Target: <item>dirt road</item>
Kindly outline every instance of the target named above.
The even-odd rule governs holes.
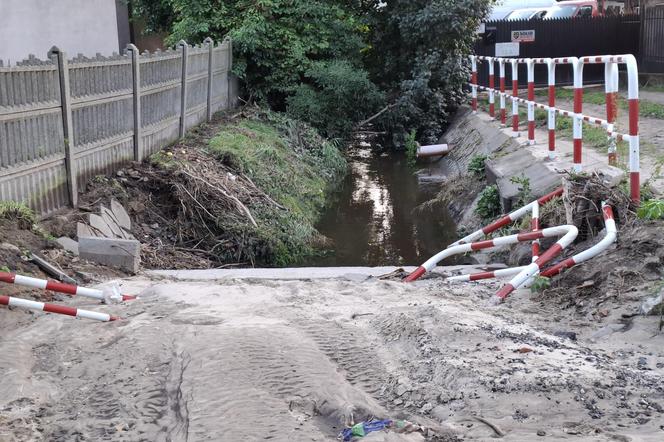
[[[123,292],[143,293],[140,300],[127,305],[99,306],[79,301],[78,305],[122,314],[123,322],[98,323],[53,316],[35,316],[0,308],[0,373],[0,441],[98,441],[247,441],[262,440],[293,441],[334,440],[344,424],[372,417],[409,419],[430,428],[430,435],[373,433],[366,441],[488,440],[504,433],[503,440],[520,441],[563,439],[657,441],[664,440],[664,336],[656,335],[658,318],[635,317],[625,322],[580,317],[521,291],[497,309],[483,305],[495,288],[490,286],[450,285],[437,278],[410,284],[355,276],[328,280],[187,280],[145,276],[123,281]],[[479,416],[496,426],[497,430],[472,417]]]

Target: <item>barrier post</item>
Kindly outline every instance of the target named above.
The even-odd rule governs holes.
[[[487,57],[488,66],[489,84],[489,114],[491,118],[495,118],[495,101],[494,90],[495,86],[494,69],[494,59],[491,57]]]
[[[536,200],[532,206],[531,223],[531,230],[536,231],[540,230],[539,215],[539,204]],[[535,239],[532,243],[532,262],[534,262],[539,258],[540,250],[540,243],[539,239]]]
[[[573,68],[574,85],[573,134],[573,156],[574,170],[579,173],[582,169],[582,142],[583,118],[582,114],[583,108],[583,62],[576,57],[569,58]]]
[[[498,60],[499,66],[499,76],[500,98],[500,118],[501,126],[504,127],[506,126],[506,111],[505,88],[505,61],[502,57]]]
[[[533,59],[526,59],[527,69],[527,96],[528,104],[527,108],[528,118],[528,141],[530,145],[535,145],[535,105],[534,82],[534,70],[535,64]]]
[[[607,130],[612,132],[617,116],[617,103],[618,81],[618,67],[617,63],[608,60],[605,64],[605,83],[606,105],[606,117],[608,124]],[[617,163],[617,154],[616,139],[609,134],[608,157],[608,161],[610,165],[615,166]]]
[[[471,55],[471,78],[472,100],[472,107],[473,113],[477,113],[477,109],[478,105],[477,100],[478,92],[477,88],[478,84],[477,67],[477,58],[475,55]]]
[[[518,64],[517,59],[511,59],[512,77],[512,137],[519,137],[519,126],[518,103]]]
[[[623,56],[627,68],[628,78],[629,127],[629,143],[630,151],[629,155],[630,177],[630,191],[632,199],[636,204],[640,203],[640,175],[639,152],[640,146],[638,125],[639,127],[639,102],[638,69],[637,63],[635,57],[631,54]]]
[[[549,159],[555,159],[555,151],[556,143],[555,138],[556,120],[555,103],[556,99],[555,90],[555,70],[556,64],[551,58],[547,58],[546,60],[548,75],[548,107],[549,105],[548,114],[548,139]]]

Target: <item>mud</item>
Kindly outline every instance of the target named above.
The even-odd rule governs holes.
[[[483,307],[496,285],[449,285],[437,278],[409,284],[371,279],[362,282],[336,279],[307,281],[237,280],[198,281],[150,280],[143,277],[124,281],[123,292],[143,292],[140,300],[126,305],[105,307],[79,300],[81,306],[102,310],[109,308],[124,315],[122,322],[102,324],[0,309],[0,369],[5,375],[0,385],[0,441],[150,440],[289,441],[333,440],[344,425],[370,418],[406,418],[431,429],[428,435],[373,434],[366,441],[489,440],[498,432],[473,416],[481,417],[504,434],[503,440],[530,441],[546,435],[547,439],[604,440],[662,440],[664,401],[664,336],[656,334],[656,318],[633,317],[629,328],[597,338],[590,337],[605,326],[604,319],[560,310],[555,299],[544,300],[519,291],[500,308]]]

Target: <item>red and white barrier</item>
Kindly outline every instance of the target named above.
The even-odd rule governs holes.
[[[416,280],[426,273],[434,269],[438,263],[444,259],[454,255],[474,251],[493,248],[506,245],[548,237],[564,236],[556,244],[561,243],[564,247],[573,241],[578,233],[576,227],[565,225],[545,229],[533,232],[523,233],[501,237],[495,239],[450,246],[432,257],[424,263],[404,279],[404,282],[411,282]],[[559,253],[558,249],[555,245],[548,250],[533,264],[546,262]],[[552,253],[553,249],[557,253]]]
[[[458,240],[450,245],[450,247],[469,242],[475,241],[480,238],[490,234],[499,229],[510,224],[519,219],[528,213],[532,213],[532,208],[535,203],[542,205],[555,198],[562,196],[563,192],[563,188],[561,187],[546,195],[502,217],[490,224]]]
[[[418,147],[416,154],[418,158],[434,157],[447,155],[450,151],[449,145],[445,144],[439,144],[435,145],[427,145]]]
[[[572,243],[578,234],[578,229],[574,226],[564,225],[552,229],[566,229],[564,236],[557,241],[552,247],[547,250],[534,262],[527,266],[519,273],[507,284],[498,291],[494,296],[494,302],[500,302],[516,289],[538,274],[543,265],[550,261]]]
[[[634,202],[640,203],[640,185],[638,113],[639,108],[638,87],[638,67],[633,54],[612,56],[574,57],[527,59],[475,56],[470,56],[473,69],[473,74],[471,78],[471,87],[473,94],[473,111],[477,110],[478,89],[488,90],[490,96],[496,92],[494,86],[484,87],[477,84],[477,61],[487,61],[491,66],[488,71],[493,72],[493,63],[499,62],[501,110],[501,124],[505,125],[504,100],[508,96],[512,102],[512,135],[517,137],[519,120],[518,113],[518,103],[525,103],[528,107],[528,139],[531,145],[534,141],[534,107],[548,110],[549,154],[553,159],[555,150],[555,113],[570,116],[573,120],[573,160],[575,170],[582,171],[583,159],[582,139],[583,135],[583,122],[599,125],[605,129],[611,142],[608,151],[609,164],[615,164],[615,141],[624,140],[629,142],[630,195]],[[605,88],[607,100],[607,113],[606,120],[590,116],[583,115],[583,68],[585,64],[605,64]],[[559,64],[571,65],[574,78],[574,107],[573,112],[555,108],[555,67]],[[615,114],[618,85],[618,64],[623,64],[627,67],[629,112],[629,134],[622,134],[615,131]],[[534,64],[546,64],[548,68],[548,77],[549,95],[548,106],[534,102]],[[528,99],[524,100],[518,97],[518,64],[526,64],[528,69]],[[504,66],[506,62],[512,65],[512,94],[506,94],[504,84]]]
[[[602,203],[602,209],[606,232],[604,237],[596,244],[590,248],[560,262],[542,271],[540,276],[550,277],[555,276],[565,269],[588,260],[600,254],[616,241],[617,235],[617,230],[611,207]],[[526,269],[526,265],[521,267],[508,268],[489,272],[481,272],[470,274],[460,275],[446,278],[448,281],[461,282],[475,281],[479,280],[511,276],[515,275]]]
[[[105,300],[105,296],[102,290],[82,287],[51,280],[44,280],[11,273],[0,272],[0,282],[13,284],[61,293],[73,296],[79,296],[92,298],[100,300]],[[129,295],[122,295],[121,301],[135,300],[138,297]]]
[[[106,322],[118,320],[119,318],[105,313],[101,313],[80,309],[58,305],[27,300],[19,298],[0,295],[0,305],[5,305],[18,308],[60,314],[74,317]]]

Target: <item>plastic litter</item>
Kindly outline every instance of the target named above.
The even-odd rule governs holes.
[[[349,428],[344,429],[339,435],[338,439],[348,442],[353,440],[355,438],[361,438],[373,432],[385,430],[391,430],[400,433],[424,432],[425,428],[411,422],[403,420],[396,420],[386,419],[384,420],[372,420],[365,422],[361,422]]]
[[[649,315],[659,306],[663,306],[659,309],[664,309],[664,294],[664,289],[662,289],[658,296],[650,297],[643,301],[640,307],[640,313],[643,315]]]
[[[123,302],[123,296],[119,288],[115,283],[111,285],[105,286],[102,289],[103,299],[106,304],[115,304]]]

